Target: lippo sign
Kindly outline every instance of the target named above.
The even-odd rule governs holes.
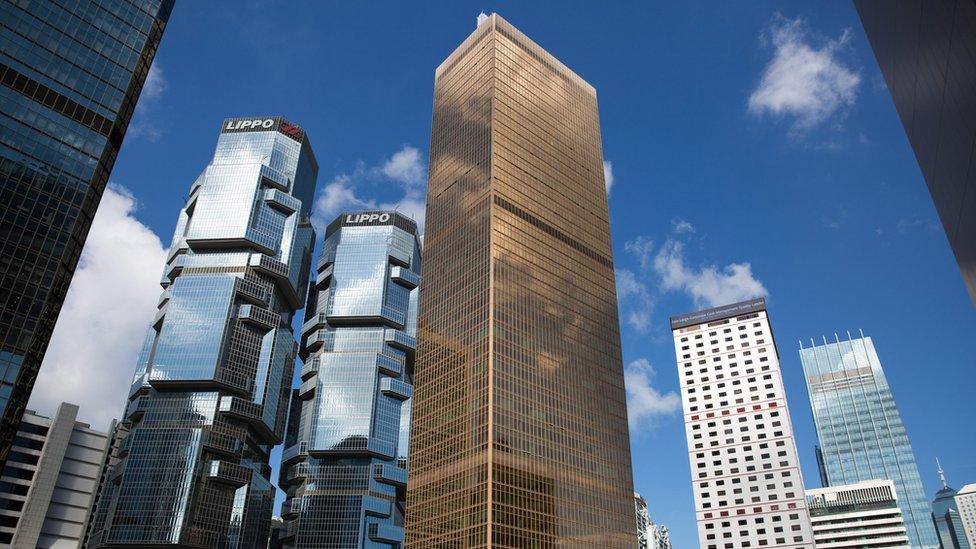
[[[261,118],[257,119],[230,119],[225,122],[222,132],[265,131],[275,129],[277,124],[275,118]]]
[[[273,117],[269,118],[243,118],[225,119],[220,133],[232,133],[262,131],[277,131],[297,141],[301,142],[304,135],[303,131],[300,127],[285,120],[279,117]]]
[[[378,225],[389,224],[391,220],[391,215],[387,212],[362,212],[364,213],[352,214],[346,214],[343,218],[343,225]]]

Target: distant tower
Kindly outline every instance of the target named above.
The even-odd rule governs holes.
[[[943,487],[937,493],[932,503],[932,516],[942,549],[971,549],[956,500],[957,491],[949,486],[941,463],[937,460],[938,473]]]
[[[822,478],[828,487],[879,479],[891,479],[894,483],[897,499],[913,549],[938,549],[938,540],[931,519],[931,506],[925,495],[911,445],[871,338],[863,335],[852,339],[848,333],[848,339],[829,342],[823,337],[823,343],[800,348],[799,352],[809,393],[819,445],[819,461]],[[859,421],[849,421],[854,416]]]
[[[727,547],[813,547],[813,538],[777,351],[764,299],[761,298],[672,317],[671,324],[681,385],[684,416],[701,549],[723,549]]]

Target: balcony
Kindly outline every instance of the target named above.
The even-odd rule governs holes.
[[[295,308],[300,308],[303,304],[302,297],[298,296],[297,291],[292,285],[289,275],[288,265],[267,254],[252,254],[248,262],[248,266],[260,273],[270,276],[275,280],[275,284],[281,291],[289,305]]]
[[[404,358],[401,356],[385,354],[378,354],[376,362],[377,367],[380,372],[392,376],[399,377],[404,370],[405,362]]]
[[[410,353],[415,352],[417,343],[415,338],[400,330],[390,329],[386,329],[384,332],[384,341],[392,347]]]
[[[413,386],[407,383],[406,383],[401,380],[388,377],[383,377],[380,381],[380,391],[386,395],[399,400],[406,400],[412,397]]]
[[[242,453],[243,447],[243,433],[236,433],[225,425],[226,424],[216,424],[206,431],[201,441],[202,445],[209,450],[223,455],[231,459],[239,459]]]
[[[133,423],[139,421],[143,416],[148,408],[149,400],[147,396],[138,396],[127,404],[125,420]]]
[[[212,481],[221,483],[236,487],[241,487],[246,485],[251,479],[251,475],[252,471],[248,468],[231,462],[219,460],[212,460],[209,465],[206,477]]]
[[[271,207],[288,215],[290,215],[301,209],[301,201],[277,189],[270,188],[264,190],[263,197],[266,203]]]
[[[168,308],[168,299],[157,311],[154,316],[151,326],[157,330],[160,330]]]
[[[391,279],[395,282],[411,290],[419,286],[420,281],[420,277],[412,271],[404,267],[396,266],[391,269]]]
[[[281,515],[283,519],[292,519],[297,517],[301,513],[302,505],[302,497],[296,497],[284,501],[281,510]]]
[[[374,523],[372,522],[368,524],[368,535],[371,541],[392,545],[400,546],[404,540],[404,531],[403,527],[385,523]]]
[[[176,256],[180,254],[185,254],[189,249],[188,245],[185,238],[181,237],[173,242],[167,253],[166,261],[169,262]]]
[[[285,476],[285,481],[288,485],[292,484],[304,482],[308,475],[308,471],[309,467],[307,462],[299,462],[287,469]]]
[[[279,529],[278,540],[282,542],[287,542],[290,540],[294,540],[297,534],[299,526],[298,518],[293,520],[285,521],[281,528]]]
[[[308,455],[307,452],[307,442],[302,441],[285,449],[284,448],[281,458],[282,463],[288,463],[288,462],[296,459],[303,458]]]
[[[333,274],[333,265],[331,264],[316,274],[315,289],[320,290],[329,285],[331,278]]]
[[[164,277],[168,279],[171,283],[181,273],[186,261],[186,255],[182,254],[176,256],[169,262],[167,264],[164,271]]]
[[[170,300],[171,296],[171,292],[168,288],[161,293],[157,304],[157,308],[161,308],[166,305]]]
[[[280,172],[267,165],[262,165],[259,173],[259,177],[262,184],[268,187],[286,192],[290,191],[291,181]]]
[[[303,382],[314,376],[317,375],[319,369],[320,361],[319,357],[314,357],[306,360],[300,371],[300,377]]]
[[[279,326],[281,320],[279,314],[270,311],[250,304],[240,305],[238,312],[238,319],[250,325],[265,329],[267,331]]]
[[[303,382],[299,387],[297,395],[300,400],[308,400],[314,397],[317,384],[317,378],[314,377],[310,379]]]
[[[236,278],[234,284],[234,288],[236,295],[253,303],[261,305],[267,305],[270,298],[270,293],[267,287],[259,283],[241,278]]]
[[[327,324],[327,317],[325,313],[316,313],[306,321],[304,323],[301,328],[301,335],[304,336],[314,329]]]
[[[368,515],[383,517],[388,517],[391,515],[392,503],[388,500],[373,496],[368,495],[363,497],[362,502],[364,512]]]
[[[375,464],[373,467],[373,477],[380,482],[396,486],[404,487],[407,485],[408,473],[406,469],[400,468],[394,465],[386,464]]]

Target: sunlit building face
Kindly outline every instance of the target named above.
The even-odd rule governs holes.
[[[278,537],[285,547],[322,548],[381,547],[402,544],[408,443],[421,263],[419,239],[415,222],[395,212],[359,212],[340,215],[326,230],[322,254],[317,264],[314,287],[310,291],[302,333],[302,384],[294,394],[282,462],[280,484],[288,493],[280,513],[285,522]]]
[[[835,486],[879,479],[889,479],[893,482],[898,504],[903,516],[910,544],[913,548],[932,549],[940,546],[932,518],[932,508],[921,481],[913,450],[872,339],[863,337],[827,340],[799,350],[809,393],[818,439],[817,457],[823,486]]]
[[[549,546],[634,547],[634,514],[626,407],[596,93],[595,89],[497,15],[491,15],[436,70],[425,242],[425,277],[422,285],[406,520],[406,545],[413,547],[516,547]]]
[[[266,543],[275,493],[268,464],[270,449],[283,440],[297,344],[291,328],[293,315],[302,304],[308,283],[314,232],[308,219],[318,168],[303,130],[281,118],[244,118],[224,121],[213,159],[190,188],[185,207],[181,210],[161,281],[164,291],[139,359],[122,425],[118,452],[94,517],[90,547],[169,545],[199,547],[254,547]]]

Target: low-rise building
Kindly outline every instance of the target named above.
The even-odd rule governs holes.
[[[894,484],[891,480],[870,480],[852,484],[816,489],[806,491],[807,506],[810,513],[816,549],[911,549],[903,516],[898,505]]]
[[[94,430],[88,424],[77,421],[78,405],[62,403],[53,417],[49,418],[30,410],[25,412],[0,477],[0,546],[50,548],[79,546],[83,538],[111,440],[110,434],[114,427],[105,432]]]

